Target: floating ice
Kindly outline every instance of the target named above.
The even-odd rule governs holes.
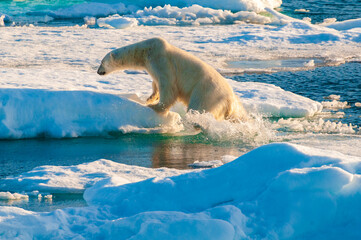
[[[16,193],[4,192],[0,192],[0,200],[20,200],[25,199],[26,201],[29,197],[28,195]]]
[[[333,100],[339,101],[341,97],[340,95],[330,94],[332,95],[330,95],[326,97],[323,98]]]
[[[243,104],[250,113],[255,111],[269,116],[278,117],[297,117],[312,116],[317,113],[322,111],[322,105],[319,103],[310,99],[285,91],[278,87],[270,84],[261,83],[255,82],[251,83],[241,82],[229,81],[235,92],[240,97]]]
[[[51,91],[36,89],[0,89],[1,100],[0,105],[1,120],[0,127],[0,138],[26,138],[42,136],[57,137],[72,137],[101,135],[111,131],[118,131],[120,127],[131,125],[141,128],[154,128],[162,125],[177,126],[180,117],[173,113],[163,117],[155,113],[152,109],[128,99],[113,95],[83,91]]]
[[[310,12],[310,10],[304,9],[296,9],[293,11],[298,12],[306,12],[304,13]]]
[[[190,164],[189,163],[189,167],[195,168],[211,168],[218,167],[222,165],[230,162],[236,159],[237,157],[229,155],[224,155],[221,160],[201,161],[203,162],[195,161],[194,163]]]
[[[340,122],[334,122],[327,120],[326,121],[321,118],[315,120],[309,119],[291,119],[293,118],[285,119],[281,118],[276,122],[272,124],[272,127],[280,131],[284,130],[289,131],[309,133],[333,133],[352,134],[356,133],[356,126],[351,124],[347,124]],[[342,118],[344,114],[340,114]]]
[[[334,29],[341,31],[349,30],[352,29],[357,28],[361,28],[361,18],[357,19],[353,19],[340,22],[336,22],[332,21],[333,22],[327,22],[321,25],[323,26]]]
[[[97,20],[97,24],[101,27],[115,28],[119,29],[137,26],[138,24],[138,20],[133,18],[126,17],[122,17],[118,15],[114,15],[106,18],[101,18]]]
[[[103,159],[92,162],[80,164],[75,166],[44,166],[38,167],[30,171],[17,176],[7,177],[0,180],[0,190],[15,192],[21,190],[21,191],[30,192],[28,195],[37,196],[41,193],[83,193],[85,189],[92,186],[97,182],[109,178],[117,178],[123,182],[123,184],[139,181],[154,177],[167,177],[188,172],[185,170],[179,170],[163,168],[156,169],[133,166],[118,163],[108,160]]]
[[[170,177],[158,177],[139,182],[126,184],[123,179],[113,175],[86,189],[84,196],[89,207],[63,209],[47,213],[37,213],[13,207],[0,207],[0,235],[6,239],[17,237],[32,239],[56,237],[61,238],[91,238],[108,239],[115,236],[158,239],[169,238],[175,235],[183,239],[238,239],[249,238],[280,239],[293,238],[324,239],[337,238],[356,239],[360,233],[359,227],[361,223],[361,183],[359,174],[361,170],[361,159],[335,152],[282,143],[275,143],[258,148],[221,167]],[[63,174],[71,176],[77,169],[70,168]],[[51,176],[50,168],[47,176]],[[94,177],[88,174],[89,179]]]
[[[115,15],[105,18],[98,19],[98,25],[102,27],[107,26],[107,25],[116,28],[135,27],[137,24],[150,26],[155,25],[194,25],[217,24],[229,24],[236,23],[241,21],[251,23],[265,24],[271,22],[270,18],[259,15],[253,12],[240,12],[234,13],[228,10],[216,10],[209,8],[205,8],[198,5],[193,5],[189,7],[180,8],[168,5],[162,7],[158,6],[154,8],[150,7],[125,16]],[[122,24],[125,22],[133,23],[131,24]]]
[[[59,72],[55,74],[50,70],[44,69],[30,70],[3,69],[10,78],[7,87],[16,87],[20,83],[24,86],[35,88],[43,87],[56,88],[80,89],[76,91],[61,91],[17,88],[11,89],[0,89],[1,100],[0,105],[1,118],[0,127],[0,138],[28,138],[41,136],[56,137],[96,136],[106,134],[112,131],[149,133],[156,132],[180,132],[184,127],[178,114],[173,112],[166,117],[161,117],[149,108],[131,100],[137,93],[141,99],[146,99],[151,93],[151,81],[145,74],[132,74],[122,75],[119,79],[116,74],[110,78],[102,80],[94,73],[79,73],[72,70]],[[271,117],[300,117],[311,116],[323,110],[321,104],[307,98],[285,91],[280,88],[270,84],[256,83],[243,83],[229,80],[236,94],[240,97],[243,104],[249,112],[262,114]],[[244,140],[249,139],[256,135],[261,139],[269,139],[267,131],[261,121],[256,121],[257,125],[248,123],[235,125],[228,122],[218,122],[204,115],[191,117],[189,122],[202,123],[203,129],[216,139],[222,136],[237,138],[242,134]],[[94,86],[103,92],[102,85],[110,94],[89,91],[89,86]],[[184,115],[184,108],[173,108],[172,110]],[[257,134],[264,131],[265,135]],[[220,126],[219,130],[213,126]]]
[[[310,68],[315,66],[315,61],[314,60],[310,60],[310,61],[304,63],[304,66]]]
[[[1,27],[5,26],[4,19],[5,19],[5,15],[1,15],[0,18],[0,27]]]
[[[135,5],[141,8],[153,6],[163,6],[166,4],[179,7],[190,6],[195,4],[215,9],[223,9],[235,11],[254,11],[258,12],[262,11],[267,7],[271,8],[275,8],[280,6],[283,0],[228,0],[224,2],[220,2],[216,0],[208,1],[210,0],[170,0],[166,1],[162,0],[152,0],[154,1],[138,0],[135,1],[131,0],[124,0],[123,3],[131,5]]]
[[[95,25],[96,23],[96,18],[95,17],[91,17],[87,16],[85,17],[84,18],[84,23],[88,25]]]
[[[334,101],[322,101],[321,103],[324,108],[329,109],[335,109],[333,110],[348,108],[349,106],[347,101],[343,102],[336,100],[332,100]]]

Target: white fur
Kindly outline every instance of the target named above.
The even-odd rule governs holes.
[[[126,69],[139,69],[146,70],[151,76],[153,80],[153,92],[147,101],[148,106],[157,112],[165,115],[176,101],[181,101],[191,110],[202,112],[211,112],[217,120],[226,119],[239,120],[246,119],[246,113],[238,98],[234,94],[232,89],[225,79],[212,67],[194,56],[170,44],[163,39],[159,38],[154,38],[117,49],[108,53],[104,58],[98,70],[98,74],[105,75],[117,70]]]

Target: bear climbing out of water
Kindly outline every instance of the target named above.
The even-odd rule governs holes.
[[[188,110],[194,110],[200,112],[209,112],[218,120],[226,119],[237,120],[246,120],[247,114],[239,100],[235,95],[231,87],[225,79],[212,67],[191,54],[176,47],[170,44],[162,38],[153,38],[117,49],[110,52],[104,57],[98,70],[98,74],[105,75],[117,70],[132,69],[146,70],[151,76],[153,80],[152,86],[154,91],[147,100],[147,105],[159,114],[167,114],[172,105],[177,101],[183,102],[188,108]]]

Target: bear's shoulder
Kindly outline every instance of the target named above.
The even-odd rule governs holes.
[[[149,39],[142,42],[141,43],[148,46],[153,47],[155,47],[159,49],[164,48],[166,48],[169,44],[166,40],[160,37],[155,37],[150,39]]]

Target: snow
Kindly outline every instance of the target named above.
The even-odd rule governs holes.
[[[180,8],[169,5],[165,5],[164,7],[158,6],[154,8],[150,7],[125,16],[115,15],[104,18],[98,18],[98,25],[101,27],[106,27],[106,23],[112,27],[117,28],[135,27],[137,24],[150,26],[155,25],[189,25],[230,24],[244,22],[262,24],[270,23],[271,22],[270,18],[251,12],[242,11],[234,13],[228,10],[218,10],[207,8],[197,5],[193,5],[189,7]],[[122,25],[124,21],[132,22],[132,25]]]
[[[211,1],[201,0],[173,0],[167,1],[159,0],[151,1],[139,0],[135,1],[125,0],[120,3],[112,3],[112,1],[107,1],[95,2],[79,4],[53,12],[51,13],[58,17],[73,17],[71,18],[89,16],[104,16],[117,13],[124,13],[128,11],[134,12],[135,10],[155,6],[163,6],[167,4],[176,7],[188,7],[192,5],[199,5],[208,8],[238,11],[253,11],[258,12],[263,11],[266,7],[273,8],[279,7],[283,0],[228,0],[221,3],[215,0]]]
[[[339,22],[334,22],[322,24],[323,26],[334,29],[341,31],[350,30],[350,29],[361,28],[361,18],[357,19],[355,19],[347,20]]]
[[[13,200],[28,199],[28,196],[24,194],[14,193],[13,194],[7,191],[8,192],[0,192],[0,200],[4,201],[5,200]]]
[[[43,136],[60,138],[65,137],[94,136],[105,135],[111,132],[166,132],[171,133],[187,130],[187,123],[196,123],[202,125],[206,129],[210,122],[212,127],[209,131],[216,135],[215,121],[206,116],[199,118],[195,115],[184,115],[185,109],[181,106],[175,106],[170,114],[164,117],[158,115],[151,109],[139,103],[151,94],[151,81],[148,75],[142,74],[121,74],[119,79],[116,73],[110,78],[102,78],[93,73],[66,71],[60,71],[56,74],[47,69],[39,69],[35,72],[30,69],[19,69],[3,68],[1,71],[11,79],[0,88],[0,95],[2,100],[0,104],[1,119],[0,126],[0,138],[29,138]],[[321,104],[317,102],[281,89],[273,85],[260,83],[240,82],[229,80],[235,92],[240,98],[245,107],[249,112],[261,114],[270,117],[299,117],[312,116],[322,110]],[[227,136],[233,135],[237,138],[243,133],[245,139],[257,134],[262,131],[263,125],[259,126],[257,121],[255,124],[237,125],[226,123],[220,125],[220,131],[224,133],[225,129],[232,131]],[[199,122],[203,121],[206,125]]]
[[[96,70],[103,56],[110,50],[156,36],[161,36],[173,44],[201,58],[224,74],[256,71],[245,66],[231,67],[228,63],[234,61],[272,61],[302,58],[302,65],[291,70],[297,70],[360,60],[361,50],[359,46],[361,39],[359,19],[342,22],[330,20],[316,26],[308,21],[295,20],[271,9],[281,4],[280,0],[260,0],[198,1],[172,0],[169,6],[160,1],[152,7],[145,1],[125,1],[119,4],[108,1],[87,3],[45,14],[44,21],[60,18],[83,18],[86,25],[79,27],[0,27],[0,71],[2,78],[0,85],[0,139],[18,139],[42,136],[58,137],[102,136],[112,132],[161,132],[172,133],[186,131],[188,125],[194,123],[202,129],[208,139],[253,142],[256,149],[239,157],[226,156],[219,160],[192,163],[193,168],[212,168],[205,170],[152,169],[121,164],[104,159],[72,166],[39,166],[31,171],[0,179],[0,198],[2,202],[35,198],[55,199],[56,194],[83,194],[88,206],[67,208],[43,213],[29,211],[14,207],[0,206],[0,237],[6,239],[90,239],[134,238],[167,239],[177,237],[181,239],[355,239],[360,238],[361,212],[361,159],[359,129],[352,125],[322,119],[343,113],[322,112],[323,107],[335,110],[347,106],[335,96],[329,96],[332,102],[317,102],[284,90],[274,85],[261,83],[228,81],[254,119],[250,122],[236,124],[225,121],[216,121],[208,114],[186,113],[183,105],[174,106],[169,116],[161,117],[142,104],[151,92],[151,80],[147,73],[129,70],[103,77],[97,75]],[[283,69],[264,66],[258,72],[275,72]],[[276,143],[257,147],[262,144],[279,140],[300,144]],[[10,18],[0,14],[3,26]],[[280,118],[270,123],[262,117]],[[97,23],[101,28],[86,28]],[[256,14],[266,9],[270,14]]]
[[[250,238],[281,239],[290,238],[327,239],[335,237],[356,238],[360,235],[359,226],[361,222],[360,213],[361,187],[360,174],[361,159],[336,152],[284,143],[275,143],[260,147],[228,163],[213,169],[193,171],[181,175],[156,177],[140,181],[136,178],[125,182],[121,175],[110,175],[86,187],[84,197],[89,207],[69,208],[46,213],[36,213],[12,207],[0,207],[0,232],[3,237],[8,238],[19,236],[25,239],[54,237],[61,238],[99,238],[106,239],[116,236],[139,238],[149,237],[155,239],[173,236],[190,239],[231,239]],[[49,165],[46,175],[55,179],[59,176],[57,167],[53,173]],[[63,174],[70,176],[79,171],[80,165],[69,169]],[[102,160],[94,163],[111,165],[115,168],[124,166]],[[91,169],[96,166],[91,164],[81,165],[83,169]],[[91,183],[92,174],[83,176],[88,178]],[[69,189],[72,189],[73,182],[69,181]],[[107,172],[107,168],[98,170]]]
[[[314,25],[298,20],[288,19],[286,25],[278,26],[245,24],[227,25],[221,27],[214,25],[208,25],[202,28],[195,26],[189,26],[181,31],[175,26],[138,26],[126,28],[121,31],[109,31],[109,29],[81,29],[74,27],[43,28],[39,27],[31,28],[13,27],[1,28],[0,33],[2,37],[0,40],[2,53],[1,66],[22,66],[27,67],[31,62],[32,66],[46,65],[58,68],[77,68],[83,70],[94,70],[98,65],[102,57],[110,50],[156,36],[161,36],[171,43],[196,55],[224,73],[241,73],[253,70],[241,68],[230,68],[227,63],[231,61],[294,59],[322,59],[325,65],[335,65],[346,62],[360,60],[360,54],[359,41],[361,34],[358,28],[343,31],[339,31],[318,25]],[[273,70],[265,67],[258,71],[268,72]],[[228,48],[232,51],[223,51]],[[59,43],[63,48],[58,48]],[[20,40],[18,36],[24,36]],[[117,19],[116,15],[112,18]]]
[[[324,108],[329,109],[334,109],[334,110],[347,108],[349,107],[351,106],[349,106],[347,101],[343,102],[337,100],[334,100],[330,101],[322,101],[321,103]]]
[[[330,95],[326,97],[323,97],[326,99],[335,100],[339,101],[341,97],[340,95],[330,94],[332,95]]]
[[[319,133],[332,133],[351,134],[355,134],[357,131],[357,126],[351,124],[347,124],[340,122],[336,122],[328,120],[325,120],[321,118],[317,119],[309,119],[305,118],[297,119],[291,118],[287,119],[281,118],[276,122],[271,125],[275,129],[286,129],[289,131],[297,132],[301,132],[308,133],[306,132]],[[341,112],[340,117],[343,117],[343,114]]]
[[[240,98],[246,109],[250,112],[259,112],[267,116],[278,117],[299,117],[312,116],[321,111],[322,107],[320,103],[293,93],[283,90],[279,87],[269,84],[254,82],[252,83],[229,81],[235,92]]]
[[[122,17],[118,15],[114,15],[106,18],[101,18],[97,20],[97,24],[101,27],[115,28],[119,29],[137,26],[138,24],[138,20],[126,17]]]
[[[93,185],[97,182],[110,178],[116,178],[124,184],[143,180],[154,177],[168,177],[188,172],[185,170],[179,170],[163,168],[154,169],[117,163],[106,159],[101,159],[96,161],[72,166],[41,166],[36,168],[31,171],[12,177],[10,176],[0,180],[0,189],[6,189],[6,191],[17,191],[20,189],[25,192],[38,194],[39,192],[46,193],[83,193],[85,189]]]
[[[113,95],[86,91],[50,91],[38,89],[0,89],[0,94],[2,101],[0,107],[1,113],[0,138],[27,138],[41,136],[40,135],[60,138],[65,137],[92,136],[114,131],[119,131],[121,127],[131,125],[141,129],[144,128],[156,128],[163,124],[166,130],[168,125],[175,128],[179,119],[179,115],[172,113],[164,117],[157,114],[149,108],[127,99]]]

